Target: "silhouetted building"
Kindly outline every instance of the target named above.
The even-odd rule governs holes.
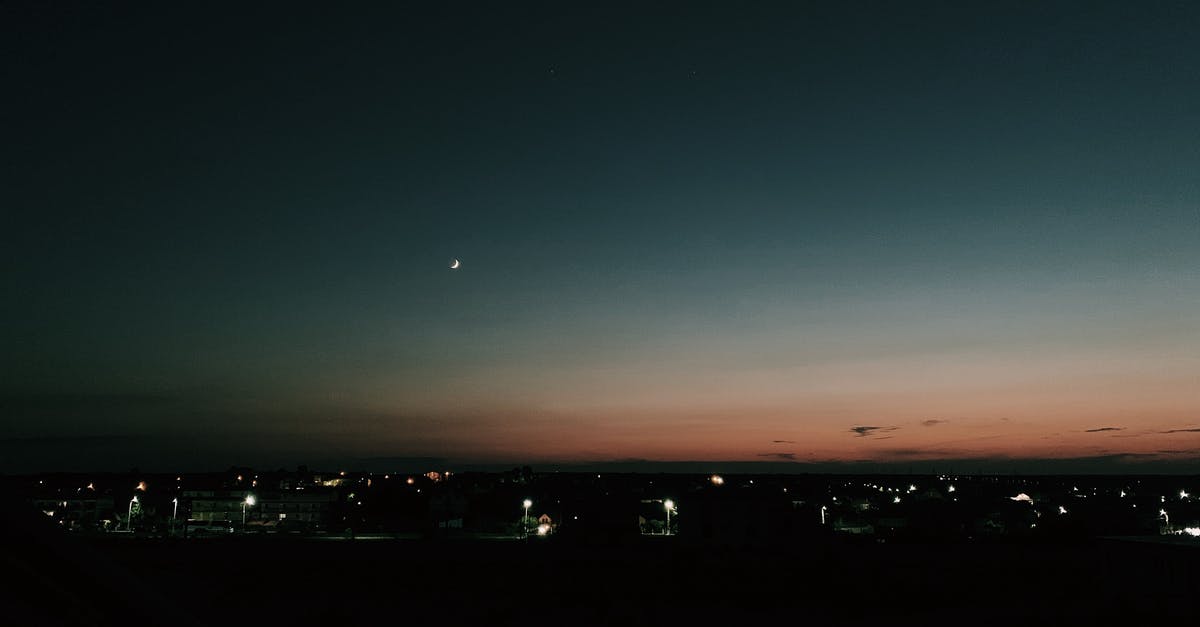
[[[821,535],[820,512],[811,506],[794,502],[783,492],[768,488],[761,489],[721,485],[703,489],[678,501],[678,527],[680,536],[690,541],[735,547],[813,539]]]
[[[634,497],[598,496],[574,502],[569,509],[564,507],[565,514],[557,527],[557,535],[564,539],[586,543],[605,544],[635,542],[640,535],[639,520],[639,503]]]

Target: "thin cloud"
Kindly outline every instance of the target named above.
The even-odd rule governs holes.
[[[929,419],[921,422],[921,425],[927,427],[931,427],[950,422],[949,420],[939,419]]]
[[[1088,433],[1094,433],[1103,432],[1120,431],[1125,430],[1125,427],[1101,427],[1099,428],[1088,429],[1083,432]]]
[[[884,460],[890,460],[914,458],[924,458],[929,459],[962,457],[965,455],[964,451],[958,449],[944,448],[893,448],[880,450],[880,454]]]
[[[880,433],[895,431],[900,427],[893,426],[889,427],[871,426],[854,426],[848,431],[855,433],[857,437],[862,437],[873,436],[877,439],[883,439],[877,436]]]
[[[791,440],[780,440],[776,439],[778,440],[772,440],[772,443],[777,444],[794,444],[795,442]]]
[[[775,459],[779,460],[792,461],[796,460],[796,453],[760,453],[757,457],[763,457]]]
[[[1164,434],[1187,433],[1200,433],[1200,428],[1188,428],[1184,429],[1176,429],[1159,432]]]

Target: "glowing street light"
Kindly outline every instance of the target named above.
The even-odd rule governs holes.
[[[129,503],[128,511],[127,516],[127,530],[132,531],[132,506],[139,502],[136,494]]]
[[[821,524],[824,525],[826,524],[826,514],[827,508],[824,504],[820,508]]]
[[[247,510],[248,507],[253,507],[257,501],[253,495],[247,495],[244,500],[242,504],[242,522],[243,532],[246,524]]]
[[[521,525],[524,537],[528,538],[528,525],[529,511],[532,505],[532,501],[529,499],[525,499],[522,504],[524,509],[524,516]]]
[[[664,502],[664,507],[666,511],[666,524],[665,535],[670,535],[670,519],[672,511],[674,511],[675,507],[673,500],[667,498]]]
[[[178,498],[173,498],[172,503],[173,501],[173,511],[172,520],[177,519],[178,505]]]

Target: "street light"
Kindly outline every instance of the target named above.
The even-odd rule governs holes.
[[[177,518],[178,504],[178,498],[173,498],[173,513],[172,520],[175,520]]]
[[[132,532],[132,507],[134,504],[139,502],[136,494],[129,503],[128,511],[127,516],[127,530]]]
[[[256,501],[254,495],[247,495],[245,499],[242,504],[242,522],[243,532],[246,524],[247,511],[247,507],[253,507]]]
[[[529,510],[532,505],[532,501],[529,499],[525,499],[522,504],[524,509],[524,516],[522,520],[521,526],[523,533],[523,537],[528,537],[528,526],[527,524],[529,516]]]
[[[670,517],[672,512],[675,508],[674,502],[670,499],[666,499],[664,502],[664,507],[666,511],[666,524],[665,535],[670,535]]]
[[[821,520],[821,524],[824,525],[826,524],[826,515],[827,507],[823,504],[820,509]]]

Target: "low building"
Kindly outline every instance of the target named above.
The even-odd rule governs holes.
[[[305,490],[297,491],[265,492],[259,496],[254,513],[254,520],[274,522],[280,528],[292,528],[302,530],[323,530],[329,525],[338,495],[332,490]]]
[[[246,505],[246,499],[249,493],[241,490],[190,490],[182,492],[182,498],[189,511],[188,518],[192,520],[207,521],[217,521],[228,520],[240,523],[243,518],[243,509]],[[248,507],[246,513],[249,518],[250,511]]]
[[[768,488],[759,489],[746,487],[731,489],[722,484],[692,494],[680,500],[678,519],[679,536],[689,541],[731,547],[762,545],[812,540],[823,535],[820,513],[814,506],[792,500],[784,493]]]
[[[113,497],[105,495],[88,495],[69,497],[50,497],[34,498],[34,507],[46,515],[59,521],[65,527],[69,529],[89,529],[100,528],[104,526],[104,521],[113,519],[115,503]]]

